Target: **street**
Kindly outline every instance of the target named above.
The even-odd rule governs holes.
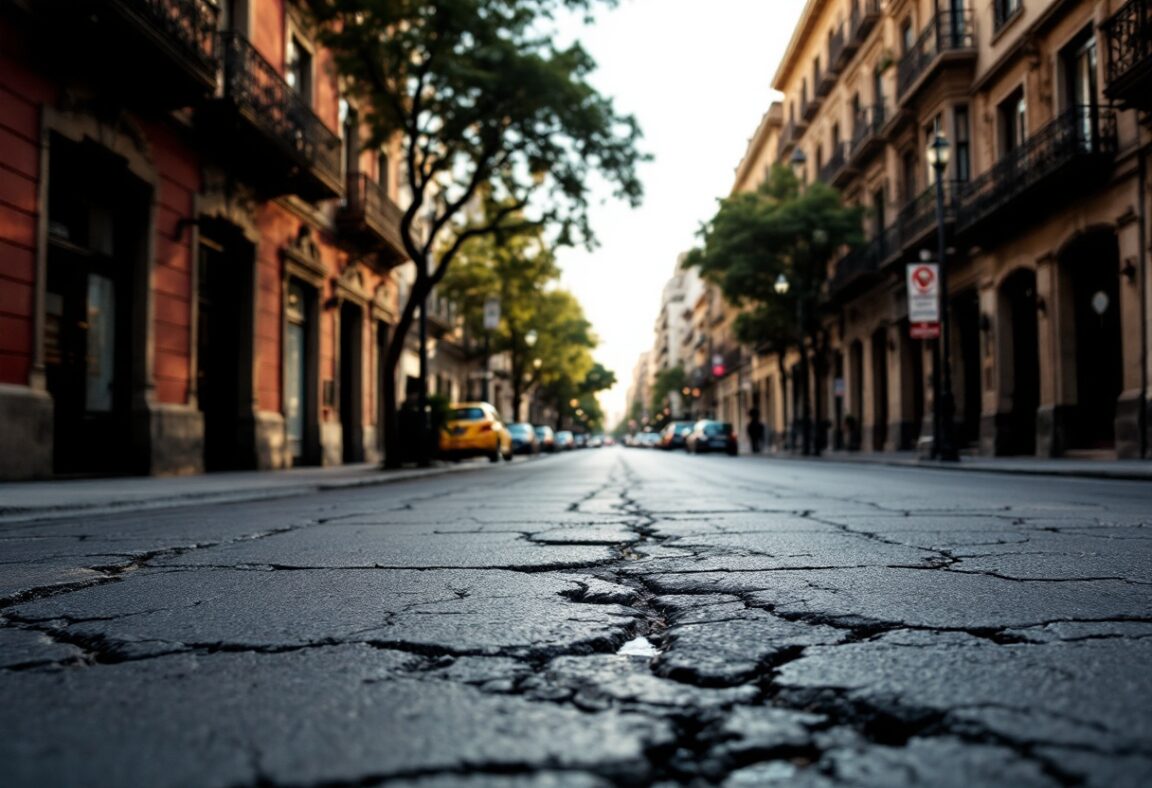
[[[0,782],[7,786],[196,785],[610,786],[615,785],[1149,785],[1152,777],[1152,490],[1147,483],[707,456],[616,448],[577,452],[398,483],[289,498],[0,525]]]

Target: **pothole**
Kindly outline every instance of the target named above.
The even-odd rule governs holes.
[[[660,653],[656,646],[644,636],[640,636],[623,644],[617,652],[618,655],[639,658],[644,658],[649,659],[657,657]]]

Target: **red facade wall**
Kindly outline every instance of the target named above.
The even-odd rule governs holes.
[[[201,189],[198,155],[183,144],[169,128],[154,123],[148,129],[153,158],[159,174],[159,182],[155,198],[155,254],[152,276],[154,295],[155,379],[155,395],[158,402],[180,404],[187,403],[192,388],[191,351],[194,338],[191,334],[191,317],[195,295],[192,291],[191,229],[180,223],[193,215],[195,194]]]
[[[34,298],[40,117],[38,104],[51,94],[42,80],[27,72],[19,63],[0,55],[0,383],[27,385],[33,350],[32,329]]]

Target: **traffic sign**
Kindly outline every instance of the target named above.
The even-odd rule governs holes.
[[[498,298],[490,297],[484,302],[483,323],[485,330],[494,330],[499,327],[500,319],[500,302]]]
[[[915,339],[931,339],[939,336],[940,309],[940,292],[938,263],[921,262],[907,265],[908,318],[912,326],[911,337]]]

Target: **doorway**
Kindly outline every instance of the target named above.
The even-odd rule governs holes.
[[[340,413],[342,432],[343,462],[348,463],[361,462],[364,458],[363,435],[363,401],[364,395],[362,377],[363,361],[363,311],[359,306],[345,301],[340,309]]]
[[[860,451],[862,440],[862,424],[864,412],[863,351],[863,342],[855,339],[850,346],[849,361],[849,371],[851,386],[851,393],[850,412],[845,419],[845,425],[848,441],[848,449],[852,451]]]
[[[318,424],[316,372],[316,291],[298,280],[289,279],[286,290],[284,358],[284,416],[290,457],[294,466],[318,463]]]
[[[888,440],[888,394],[887,329],[882,327],[875,330],[871,339],[871,357],[873,378],[872,439],[872,451],[884,451]]]
[[[997,454],[1033,455],[1036,450],[1036,420],[1040,399],[1038,324],[1036,304],[1036,277],[1034,271],[1021,268],[1009,276],[1001,286],[1002,313],[1007,317],[1008,325],[1004,327],[1011,346],[1004,360],[1008,367],[1002,377],[1011,406],[997,444]]]
[[[57,474],[120,473],[132,471],[131,408],[133,377],[138,371],[137,343],[142,345],[148,329],[137,323],[138,296],[134,284],[143,265],[150,226],[148,214],[149,188],[129,173],[123,162],[94,143],[74,143],[53,134],[50,148],[44,327],[45,382],[54,402],[54,470]]]
[[[255,467],[255,453],[245,446],[242,437],[246,432],[240,419],[251,409],[250,385],[245,385],[245,376],[250,374],[249,354],[244,350],[252,304],[252,267],[254,263],[254,248],[235,227],[222,223],[203,222],[201,228],[198,259],[198,287],[197,354],[196,385],[198,405],[204,420],[204,466],[207,471],[243,469]]]
[[[1069,447],[1076,449],[1109,449],[1114,447],[1116,406],[1122,390],[1122,338],[1119,299],[1119,254],[1116,238],[1109,230],[1088,234],[1075,241],[1061,254],[1060,261],[1067,270],[1073,304],[1077,400],[1069,430]]]
[[[973,289],[958,295],[952,302],[953,324],[956,334],[952,342],[954,355],[952,359],[953,391],[957,409],[953,430],[959,448],[978,443],[982,403],[981,363],[980,358],[980,314],[978,293]],[[957,350],[959,357],[954,357]]]

